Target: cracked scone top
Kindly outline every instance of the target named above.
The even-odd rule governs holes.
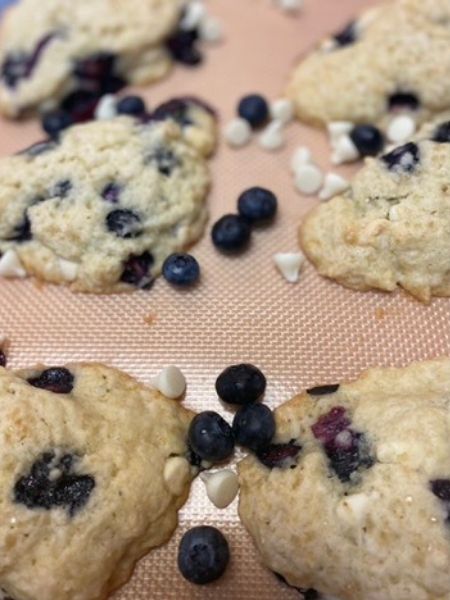
[[[450,600],[450,358],[415,364],[403,369],[371,369],[352,383],[312,389],[275,410],[277,429],[275,443],[257,456],[251,455],[240,463],[240,517],[252,536],[266,566],[303,592],[306,598],[350,600]]]
[[[207,219],[206,199],[210,178],[204,154],[211,151],[215,140],[214,119],[207,111],[189,99],[168,102],[155,112],[147,124],[127,117],[75,126],[66,131],[59,142],[49,142],[38,144],[17,155],[0,160],[0,260],[0,274],[7,276],[28,274],[49,282],[70,284],[73,290],[89,292],[117,292],[150,286],[167,256],[188,246],[201,236]],[[18,258],[21,266],[9,273],[8,268]],[[174,115],[174,105],[179,111]]]
[[[164,468],[169,457],[187,455],[186,437],[192,414],[153,389],[143,386],[123,372],[97,364],[71,364],[63,367],[12,372],[0,368],[0,405],[1,469],[0,587],[7,596],[19,600],[100,600],[128,579],[137,559],[154,547],[168,540],[177,523],[177,512],[187,497],[191,477],[188,469],[182,489],[174,494],[164,480]]]
[[[288,88],[288,96],[295,102],[297,115],[301,119],[321,126],[333,121],[348,121],[358,123],[382,124],[392,111],[404,109],[413,110],[418,120],[425,120],[431,114],[450,108],[450,85],[447,74],[450,70],[450,3],[446,0],[397,0],[381,5],[364,13],[335,37],[325,41],[322,47],[315,51],[300,63],[294,72]]]
[[[104,74],[96,71],[108,66],[108,86],[121,86],[126,82],[137,84],[148,83],[166,74],[172,62],[164,42],[176,30],[184,0],[50,0],[22,0],[19,4],[8,11],[2,22],[0,33],[0,55],[1,71],[0,94],[0,112],[12,117],[20,115],[23,111],[43,106],[48,100],[59,101],[82,82],[84,87],[99,81]],[[108,65],[85,62],[99,57],[110,58]]]
[[[420,300],[426,302],[433,296],[450,296],[450,290],[450,119],[448,113],[424,127],[417,139],[393,150],[378,159],[370,158],[354,178],[349,190],[312,210],[303,222],[300,231],[300,239],[303,249],[320,273],[354,289],[365,290],[372,288],[391,291],[400,286]]]

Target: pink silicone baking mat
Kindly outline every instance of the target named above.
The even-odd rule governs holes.
[[[330,169],[328,144],[324,134],[295,123],[288,128],[286,148],[276,153],[263,152],[255,142],[243,150],[231,150],[222,142],[212,163],[214,185],[210,199],[211,223],[224,213],[235,210],[237,196],[243,189],[257,184],[268,187],[278,194],[280,211],[275,226],[256,232],[249,252],[234,258],[221,256],[212,246],[209,231],[193,250],[202,267],[202,283],[193,291],[179,292],[159,278],[152,291],[110,296],[75,295],[66,289],[20,281],[0,281],[0,332],[11,340],[9,366],[16,368],[38,363],[61,364],[67,361],[95,360],[119,367],[147,383],[164,365],[177,364],[189,379],[185,404],[197,411],[213,409],[232,419],[215,397],[214,382],[221,370],[230,364],[248,360],[263,369],[269,382],[265,401],[273,408],[305,387],[357,376],[363,369],[376,365],[398,365],[449,353],[450,299],[436,299],[427,307],[402,294],[356,293],[320,278],[308,264],[298,285],[289,285],[273,267],[273,253],[297,250],[296,231],[302,216],[318,201],[296,193],[287,164],[294,148],[302,143],[311,147],[318,163],[325,169]],[[324,34],[338,30],[357,12],[375,2],[359,0],[305,0],[304,12],[295,17],[284,14],[269,0],[208,0],[210,11],[222,20],[226,32],[223,45],[207,48],[205,65],[195,70],[176,68],[168,79],[144,91],[151,107],[173,95],[197,94],[217,106],[223,123],[233,116],[238,97],[257,90],[274,99],[280,95],[294,61]],[[181,512],[179,528],[170,542],[140,562],[130,583],[114,596],[115,600],[224,599],[264,600],[298,598],[298,593],[285,587],[259,565],[253,546],[237,517],[237,500],[226,510],[217,510],[208,500],[201,480],[195,482],[188,502]],[[220,581],[206,587],[194,587],[183,580],[176,567],[177,544],[184,531],[197,524],[215,524],[229,537],[232,558],[230,567]],[[0,122],[0,153],[5,156],[43,137],[37,123],[16,124]],[[348,176],[354,167],[339,170]]]

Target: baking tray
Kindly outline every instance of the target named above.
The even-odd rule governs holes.
[[[202,267],[202,282],[194,291],[176,291],[160,278],[149,292],[109,296],[76,295],[63,288],[22,281],[0,281],[0,331],[11,339],[10,367],[17,368],[40,362],[52,365],[81,360],[101,361],[120,368],[148,383],[164,365],[177,364],[189,380],[185,404],[197,411],[214,408],[231,421],[232,415],[217,400],[213,383],[223,367],[244,360],[258,365],[268,377],[267,402],[273,408],[305,387],[355,377],[365,368],[376,365],[404,365],[412,361],[449,353],[450,300],[436,299],[427,307],[400,292],[393,294],[353,292],[320,278],[310,265],[305,267],[300,284],[290,285],[274,270],[273,253],[297,249],[297,227],[303,215],[318,201],[296,193],[288,166],[292,151],[300,144],[311,146],[317,163],[330,170],[328,145],[325,134],[294,123],[288,128],[286,149],[273,154],[262,151],[255,142],[241,150],[233,150],[221,144],[212,163],[214,185],[210,199],[211,223],[224,213],[235,210],[237,195],[248,186],[259,185],[270,187],[279,197],[280,211],[275,225],[256,232],[249,252],[234,258],[221,255],[212,247],[209,231],[193,250]],[[174,95],[197,94],[218,107],[223,124],[233,116],[238,97],[257,90],[272,98],[279,97],[294,61],[325,33],[336,31],[358,11],[375,3],[363,0],[306,0],[303,13],[293,18],[284,14],[269,0],[207,0],[211,12],[222,20],[227,34],[223,45],[207,48],[205,65],[195,70],[176,68],[168,79],[143,91],[151,107]],[[195,481],[189,501],[181,511],[179,528],[170,542],[140,562],[131,581],[114,596],[114,600],[227,599],[265,600],[298,598],[298,593],[284,586],[260,566],[250,539],[237,518],[237,500],[227,510],[218,510],[208,501],[202,481]],[[184,582],[176,567],[177,544],[184,531],[200,523],[218,526],[229,538],[232,561],[222,580],[203,588]],[[0,154],[8,155],[43,137],[37,122],[16,124],[0,122]],[[340,168],[342,174],[349,176],[355,167]]]

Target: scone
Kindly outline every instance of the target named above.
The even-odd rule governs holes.
[[[359,290],[378,289],[392,291],[400,286],[423,302],[428,302],[432,296],[450,296],[450,213],[448,209],[450,198],[450,114],[445,122],[439,119],[425,126],[417,139],[393,150],[377,159],[369,158],[355,177],[348,191],[317,207],[303,221],[300,232],[300,239],[303,249],[320,273],[348,287]]]
[[[126,117],[74,126],[66,131],[60,140],[40,143],[17,155],[0,160],[0,267],[0,276],[32,276],[49,282],[69,284],[76,291],[103,293],[117,292],[149,287],[167,256],[188,246],[201,236],[207,220],[206,198],[211,180],[204,154],[212,150],[215,139],[214,117],[192,99],[180,99],[164,105],[145,123]]]
[[[450,600],[450,358],[410,365],[402,369],[371,369],[352,383],[314,388],[276,409],[277,433],[273,444],[256,455],[247,456],[240,464],[240,517],[252,536],[266,566],[304,593],[307,599],[368,600]]]
[[[0,426],[2,467],[0,477],[1,511],[0,542],[0,587],[6,596],[19,600],[101,600],[128,579],[137,560],[151,549],[168,540],[177,524],[177,512],[187,497],[191,477],[187,454],[186,438],[191,416],[181,405],[142,385],[124,373],[98,364],[70,364],[63,368],[35,369],[13,373],[0,367]],[[185,463],[183,474],[174,487],[164,475],[166,463],[174,457]]]
[[[334,37],[324,41],[321,47],[310,55],[298,65],[291,79],[287,95],[294,101],[298,117],[305,121],[321,126],[334,121],[349,121],[355,123],[383,124],[391,114],[403,110],[412,111],[418,121],[425,121],[431,114],[450,108],[450,86],[447,75],[450,70],[450,3],[446,0],[393,0],[366,12]]]

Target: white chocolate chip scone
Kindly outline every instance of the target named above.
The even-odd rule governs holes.
[[[450,86],[447,75],[450,70],[450,3],[446,0],[392,0],[364,13],[334,37],[325,40],[321,46],[298,65],[289,84],[288,95],[295,102],[298,118],[321,126],[334,121],[378,124],[402,110],[412,111],[417,120],[424,121],[432,114],[450,108]]]
[[[0,477],[1,511],[0,542],[0,587],[6,596],[18,600],[101,600],[128,579],[137,560],[150,550],[169,539],[177,523],[177,511],[186,499],[192,477],[188,461],[187,432],[192,415],[179,404],[144,386],[121,371],[96,364],[70,364],[65,367],[42,368],[12,373],[0,367],[0,427],[2,468]],[[176,457],[177,465],[169,466]]]
[[[40,143],[19,154],[0,160],[0,276],[20,276],[31,275],[45,281],[70,285],[73,290],[100,293],[117,292],[149,287],[168,255],[187,247],[201,236],[207,220],[206,199],[210,183],[210,176],[204,155],[212,150],[215,140],[214,117],[191,98],[167,102],[145,122],[126,117],[74,126],[66,131],[60,140]]]
[[[301,591],[308,600],[331,598],[341,600],[449,600],[450,592],[450,358],[413,364],[403,369],[371,369],[352,383],[313,388],[275,410],[277,431],[273,444],[254,455],[250,455],[240,463],[240,516],[253,538],[265,565]]]
[[[428,302],[432,296],[450,296],[450,214],[448,209],[450,197],[450,122],[448,113],[425,127],[415,141],[396,148],[378,159],[370,158],[355,177],[348,191],[315,208],[302,223],[300,237],[304,251],[321,274],[353,289],[367,290],[373,287],[390,292],[400,286],[423,302]]]

